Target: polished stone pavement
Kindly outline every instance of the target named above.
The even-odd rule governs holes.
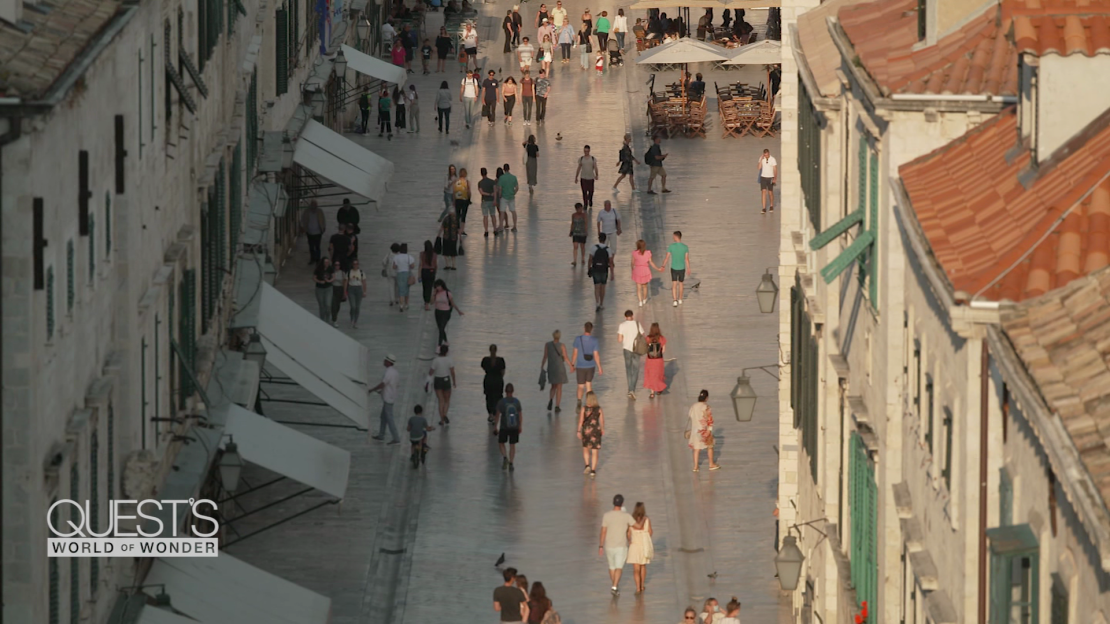
[[[644,102],[648,72],[633,65],[634,51],[623,66],[599,76],[578,70],[576,62],[556,66],[547,124],[525,127],[518,107],[515,125],[463,131],[461,106],[455,105],[450,138],[436,132],[431,107],[439,79],[457,90],[460,73],[450,61],[447,74],[413,77],[424,99],[420,134],[347,136],[396,163],[387,201],[361,207],[360,259],[373,276],[391,241],[407,241],[414,256],[424,240],[434,238],[445,168],[449,161],[472,171],[508,162],[523,182],[521,141],[533,132],[541,148],[538,191],[518,195],[519,231],[506,237],[482,238],[479,208],[473,207],[458,272],[442,272],[466,316],[455,316],[447,329],[460,383],[452,399],[450,428],[432,432],[429,463],[417,472],[406,463],[407,451],[367,439],[367,433],[333,426],[297,426],[300,430],[352,451],[351,487],[341,506],[318,509],[228,548],[230,554],[332,598],[334,623],[495,622],[490,594],[501,578],[492,564],[501,553],[532,581],[542,581],[565,622],[676,622],[687,604],[699,607],[706,596],[741,598],[745,623],[787,621],[773,570],[777,460],[774,379],[757,371],[752,383],[760,396],[753,422],[736,423],[727,397],[741,368],[777,362],[776,316],[760,314],[753,294],[764,269],[776,261],[777,219],[759,214],[755,162],[764,147],[777,154],[777,139],[721,139],[714,118],[706,139],[665,139],[670,195],[610,194],[622,134],[632,131],[637,159],[646,151]],[[587,319],[596,324],[604,373],[596,382],[607,424],[597,478],[584,477],[575,427],[573,386],[566,387],[561,414],[545,412],[546,395],[536,384],[543,345],[557,327],[568,347]],[[350,330],[345,306],[339,327],[370,347],[373,367],[387,351],[398,356],[403,385],[398,422],[419,402],[434,412],[435,398],[422,390],[436,328],[413,287],[415,305],[405,315],[388,306],[384,279],[374,278],[358,330]],[[575,159],[589,142],[601,168],[595,213],[611,198],[624,219],[616,272],[602,313],[594,311],[592,286],[582,267],[570,267],[569,215],[580,194],[573,180]],[[619,491],[629,507],[645,501],[655,529],[656,558],[649,567],[646,594],[635,596],[628,567],[620,598],[610,598],[605,566],[596,549],[600,518]],[[496,444],[485,423],[479,362],[495,342],[525,407],[524,430],[514,472],[502,472]],[[641,389],[637,402],[628,401],[616,329],[627,307],[646,325],[658,321],[668,339],[668,392],[653,401]],[[640,237],[661,261],[673,229],[682,229],[700,285],[679,309],[671,306],[668,274],[653,281],[650,305],[637,308],[628,255]],[[688,408],[701,388],[708,389],[716,417],[721,471],[693,473],[683,434]],[[307,308],[316,309],[303,238],[296,254],[281,270],[277,287]],[[264,402],[265,413],[276,419],[330,425],[347,424],[335,411],[310,405]],[[313,493],[276,505],[237,524],[242,533],[325,500]],[[250,510],[302,488],[285,481],[243,499]],[[499,39],[482,46],[486,67],[509,69]],[[300,387],[266,384],[269,397],[313,401]],[[501,3],[484,6],[482,33],[496,32]],[[707,81],[746,78],[758,83],[759,73],[710,74]],[[270,476],[251,466],[247,478],[262,481]],[[646,187],[647,167],[637,167],[637,184]]]

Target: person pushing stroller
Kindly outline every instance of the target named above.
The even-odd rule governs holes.
[[[615,38],[609,38],[607,44],[607,48],[609,56],[609,66],[623,66],[623,62],[622,53],[619,44]]]

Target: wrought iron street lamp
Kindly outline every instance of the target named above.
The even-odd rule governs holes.
[[[762,277],[761,281],[756,290],[758,304],[761,312],[767,314],[773,313],[775,308],[775,304],[778,298],[779,288],[774,279],[771,268],[768,268]]]
[[[752,420],[756,401],[758,396],[751,385],[750,378],[745,374],[749,370],[760,369],[777,379],[779,377],[768,368],[780,368],[777,364],[752,367],[748,367],[743,369],[735,387],[730,394],[737,420],[741,422],[748,422]]]
[[[282,140],[282,168],[285,170],[292,168],[294,162],[295,146],[288,132],[284,132]]]
[[[222,484],[225,490],[233,493],[237,488],[244,463],[242,458],[238,451],[237,446],[233,441],[233,437],[229,436],[229,442],[226,444],[218,466]]]
[[[323,119],[325,112],[325,108],[327,101],[326,97],[322,89],[318,89],[312,93],[310,100],[314,118]]]
[[[805,558],[801,550],[797,545],[797,539],[793,536],[785,536],[782,547],[774,559],[776,570],[782,591],[793,591],[797,588]]]
[[[244,356],[246,360],[254,362],[258,364],[260,370],[264,367],[267,353],[265,348],[261,343],[261,336],[255,332],[251,336]]]

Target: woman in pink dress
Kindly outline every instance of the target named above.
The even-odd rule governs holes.
[[[648,349],[644,370],[644,387],[651,391],[649,398],[655,398],[656,394],[660,393],[666,389],[664,369],[664,358],[666,339],[662,334],[658,323],[652,323],[646,338]]]
[[[646,304],[648,296],[648,285],[651,280],[651,269],[653,268],[658,271],[662,271],[662,269],[653,263],[651,252],[647,250],[645,241],[641,239],[637,241],[635,250],[632,255],[632,277],[637,286],[637,292],[639,304],[641,307]]]

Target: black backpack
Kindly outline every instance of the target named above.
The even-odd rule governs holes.
[[[609,268],[609,252],[607,247],[602,246],[596,248],[592,260],[591,268],[592,272],[604,274]]]

